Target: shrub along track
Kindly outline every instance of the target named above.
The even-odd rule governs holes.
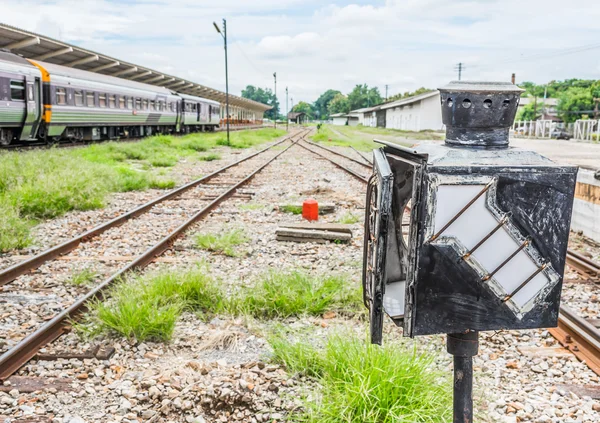
[[[46,142],[32,142],[11,144],[7,146],[0,146],[0,151],[9,151],[14,150],[23,151],[35,149],[52,148],[64,148],[83,147],[95,144],[118,141],[123,142],[136,142],[147,137],[133,138],[126,138],[122,139],[120,138],[97,141],[65,142],[52,143]],[[266,128],[269,126],[258,125],[253,126],[239,126],[230,128],[230,132]],[[226,132],[226,127],[222,127],[212,132]],[[166,135],[181,136],[189,134],[163,134]],[[160,133],[155,133],[150,136],[161,135]]]
[[[8,335],[6,344],[0,346],[3,353],[0,357],[0,379],[4,380],[35,355],[38,350],[68,330],[68,321],[80,315],[90,300],[101,297],[104,290],[124,275],[134,270],[143,268],[171,247],[174,241],[192,225],[205,217],[249,181],[258,173],[296,143],[307,132],[299,132],[252,155],[172,191],[150,202],[97,227],[78,237],[45,251],[30,259],[9,268],[0,273],[0,284],[5,285],[0,293],[0,330]],[[68,280],[74,277],[62,260],[55,258],[68,253],[67,259],[84,264],[103,267],[100,271],[93,269],[106,278],[87,291]],[[292,141],[283,151],[274,151],[274,147],[288,141]],[[122,268],[122,261],[129,262]],[[264,154],[268,154],[268,159],[264,160]]]

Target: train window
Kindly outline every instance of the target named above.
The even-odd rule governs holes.
[[[175,112],[175,108],[174,107],[175,103],[170,103],[170,108],[171,112]]]
[[[95,103],[94,97],[94,93],[92,92],[86,92],[86,102],[88,107],[94,107]]]
[[[109,108],[116,108],[116,96],[114,95],[109,95]]]
[[[155,101],[150,101],[149,104],[149,109],[152,110],[156,110],[155,107]]]
[[[83,95],[82,91],[75,91],[75,105],[78,106],[83,106]]]
[[[148,110],[148,101],[149,100],[145,99],[143,101],[143,108],[144,110]]]
[[[100,94],[99,95],[99,106],[104,108],[107,106],[106,95],[107,94],[102,93]]]
[[[137,98],[136,101],[136,110],[141,110],[141,99]]]
[[[25,99],[25,86],[24,82],[12,80],[10,81],[11,95],[11,99],[14,100],[24,101]]]
[[[158,109],[159,111],[163,111],[164,109],[164,102],[162,101],[158,101]]]
[[[121,96],[119,98],[119,109],[125,109],[126,107],[126,101],[125,97]]]
[[[56,90],[56,104],[59,105],[67,105],[66,90],[65,88],[57,87]]]

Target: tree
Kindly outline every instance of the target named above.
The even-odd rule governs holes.
[[[307,119],[312,120],[314,119],[314,113],[313,106],[306,102],[301,101],[292,108],[292,112],[302,112],[306,114],[307,118]]]
[[[242,97],[262,103],[271,106],[272,108],[264,113],[264,118],[272,119],[279,118],[279,103],[274,94],[272,90],[268,88],[265,89],[261,88],[257,88],[249,84],[245,89],[242,90]]]
[[[328,104],[328,114],[330,115],[338,113],[348,113],[350,110],[350,106],[347,97],[340,93],[335,96]]]
[[[535,102],[531,102],[520,109],[516,118],[516,120],[535,120],[540,117],[545,105],[542,101],[538,101],[537,104]]]
[[[394,101],[415,96],[429,92],[433,91],[434,90],[423,87],[421,87],[416,90],[412,92],[399,93],[395,95],[388,98],[388,101]]]
[[[342,93],[337,90],[329,89],[324,93],[315,101],[313,105],[313,109],[320,119],[327,119],[329,116],[328,106],[331,101],[337,95]]]
[[[594,108],[594,102],[591,87],[572,87],[560,95],[557,107],[558,113],[561,118],[564,122],[573,122],[578,119],[584,114],[588,113],[591,114]]]
[[[358,84],[352,91],[348,96],[348,100],[350,108],[350,110],[354,110],[362,108],[374,106],[383,102],[382,98],[377,87],[369,88],[367,84]]]

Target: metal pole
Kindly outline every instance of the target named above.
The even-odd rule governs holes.
[[[227,28],[226,19],[223,19],[224,40],[225,58],[225,62],[226,84],[226,103],[227,125],[227,145],[230,145],[230,132],[229,101],[228,78],[228,65],[227,42]]]
[[[289,110],[288,93],[288,88],[286,85],[286,131],[289,131]]]
[[[478,331],[472,331],[464,334],[447,334],[447,351],[454,356],[453,412],[453,423],[473,423],[473,401],[472,397],[473,383],[473,366],[472,357],[478,354]]]
[[[275,108],[274,112],[275,112],[274,127],[276,130],[277,124],[278,112],[276,107],[277,101],[277,92],[276,88],[277,86],[276,73],[275,71],[273,75],[274,77],[274,104]]]

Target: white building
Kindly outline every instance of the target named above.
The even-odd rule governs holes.
[[[415,131],[428,130],[443,130],[442,116],[441,112],[439,91],[434,91],[384,104],[380,106],[381,110],[385,112],[385,128]]]
[[[330,115],[330,119],[332,120],[332,124],[338,126],[343,126],[347,125],[348,121],[348,115],[347,115],[343,113],[336,113],[338,114],[334,114]]]

